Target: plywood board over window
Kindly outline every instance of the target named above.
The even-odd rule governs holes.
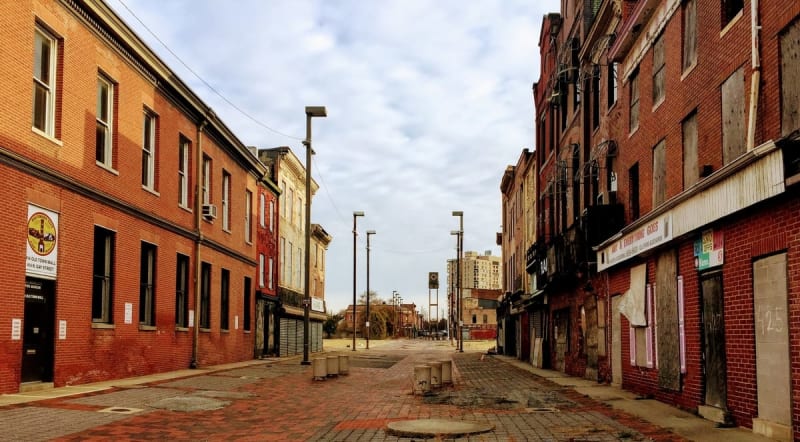
[[[655,300],[657,317],[655,322],[658,324],[656,328],[657,358],[659,365],[659,387],[676,391],[680,390],[680,341],[674,337],[679,336],[677,281],[677,260],[675,250],[666,250],[658,256],[656,266],[656,281]]]
[[[694,112],[682,122],[683,150],[683,183],[684,189],[689,188],[699,180],[698,152],[697,145],[698,138],[697,125],[697,114]]]
[[[800,130],[800,69],[797,68],[800,63],[800,19],[797,19],[789,26],[784,34],[780,36],[781,58],[781,72],[782,118],[781,135],[786,136],[797,130]]]
[[[664,140],[661,140],[653,149],[653,173],[652,177],[653,181],[652,199],[653,203],[653,207],[656,207],[666,200],[666,186],[667,182],[666,175],[667,168],[666,161],[666,145]]]
[[[746,132],[745,115],[745,100],[744,73],[743,68],[738,68],[721,86],[722,119],[723,163],[728,164],[746,152],[745,139]]]

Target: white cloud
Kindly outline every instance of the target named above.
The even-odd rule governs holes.
[[[386,298],[396,289],[408,300],[427,306],[427,272],[438,271],[444,276],[447,260],[455,256],[455,238],[448,233],[458,227],[458,219],[451,216],[452,209],[465,211],[465,249],[500,253],[493,241],[501,223],[499,182],[507,164],[515,163],[523,147],[533,148],[533,107],[531,85],[538,77],[538,37],[543,15],[559,9],[558,1],[494,0],[390,0],[381,2],[305,0],[245,0],[230,2],[206,0],[123,0],[187,65],[228,99],[260,121],[281,132],[299,138],[304,135],[304,105],[326,105],[329,118],[314,121],[314,177],[322,186],[313,203],[313,219],[335,237],[328,252],[326,291],[328,305],[337,311],[352,301],[352,210],[365,210],[366,217],[359,219],[359,231],[378,230],[372,241],[371,288]],[[298,141],[271,132],[242,116],[195,78],[137,23],[117,0],[107,0],[185,82],[209,104],[245,144],[267,147],[289,144],[301,157],[304,149]],[[359,236],[358,293],[365,289],[365,237]],[[445,305],[446,291],[440,289],[440,304]]]

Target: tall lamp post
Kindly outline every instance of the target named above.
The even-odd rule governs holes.
[[[303,302],[304,310],[304,323],[303,356],[302,365],[310,365],[309,359],[310,309],[311,305],[310,290],[310,257],[309,253],[310,249],[311,191],[311,158],[313,153],[312,144],[312,130],[311,121],[313,117],[327,117],[326,108],[323,106],[305,106],[306,122],[306,137],[303,143],[306,148],[305,196],[306,201],[305,212],[305,257],[304,268],[305,272],[304,283],[304,298]]]
[[[357,299],[356,295],[357,289],[357,281],[356,277],[357,273],[356,269],[357,259],[357,251],[356,247],[357,243],[357,217],[364,217],[364,211],[354,211],[353,214],[353,328],[352,351],[356,351],[356,332],[357,328],[356,324],[357,314]]]
[[[457,246],[457,267],[456,271],[457,275],[457,300],[458,316],[459,352],[463,352],[463,321],[462,292],[461,269],[461,257],[463,249],[463,238],[464,234],[463,219],[463,211],[453,211],[451,215],[459,217],[459,228],[457,238],[458,243]]]
[[[367,270],[366,285],[366,349],[369,350],[370,328],[370,236],[376,234],[376,230],[367,230],[366,234],[367,236],[367,244],[366,249],[367,255],[366,259],[367,261],[366,272]]]

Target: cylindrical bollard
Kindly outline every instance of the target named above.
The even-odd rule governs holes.
[[[441,378],[442,366],[441,362],[430,362],[427,364],[431,366],[431,388],[438,388],[442,386]]]
[[[449,385],[453,383],[452,376],[452,360],[442,360],[438,362],[442,363],[441,364],[441,381],[443,385]]]
[[[423,395],[428,392],[430,392],[430,388],[431,368],[429,365],[418,365],[414,366],[413,393]]]
[[[339,360],[339,374],[342,375],[347,375],[349,372],[349,356],[347,355],[340,355],[338,356]]]
[[[339,356],[326,356],[327,366],[327,376],[331,377],[338,376],[339,372]]]
[[[313,358],[313,380],[325,380],[327,373],[327,363],[326,358],[323,357]]]

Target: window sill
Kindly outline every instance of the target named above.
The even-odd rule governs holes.
[[[175,327],[175,331],[180,332],[188,332],[191,330],[187,327],[177,326]]]
[[[697,65],[697,61],[695,60],[692,64],[685,69],[684,70],[680,78],[681,82],[682,81],[687,77],[693,72]]]
[[[111,323],[99,322],[92,322],[91,327],[91,328],[96,329],[115,329],[115,324]]]
[[[229,334],[230,332],[230,330],[228,329],[220,329],[220,333],[223,334]]]
[[[183,210],[190,213],[193,213],[193,211],[191,207],[184,205],[179,204],[178,207]]]
[[[101,168],[115,175],[119,176],[119,171],[115,170],[113,167],[99,161],[96,161],[96,165]]]
[[[229,227],[223,227],[223,232],[227,234],[231,234],[231,231]]]
[[[629,139],[635,135],[638,131],[639,127],[638,125],[637,127],[630,131],[628,135],[628,137]]]
[[[139,327],[138,327],[140,331],[157,331],[157,327],[156,326],[141,324],[139,324]]]
[[[201,332],[206,333],[210,333],[211,331],[211,329],[209,328],[202,328],[202,327],[198,330]]]
[[[59,147],[63,147],[63,141],[56,138],[42,131],[37,128],[32,126],[32,132],[37,135],[38,135],[59,146]]]
[[[251,332],[251,330],[243,330],[243,333],[246,334],[250,334]]]
[[[617,106],[618,101],[616,101],[613,103],[607,108],[606,115],[610,114],[612,110],[614,110]]]
[[[160,193],[153,188],[143,185],[142,184],[142,189],[156,196],[160,197]]]
[[[651,112],[655,112],[665,101],[665,97],[666,96],[662,97],[661,98],[658,102],[654,104],[651,110]]]
[[[720,38],[724,37],[731,29],[741,18],[743,16],[743,12],[744,8],[738,12],[736,16],[731,19],[723,28],[720,32]]]

